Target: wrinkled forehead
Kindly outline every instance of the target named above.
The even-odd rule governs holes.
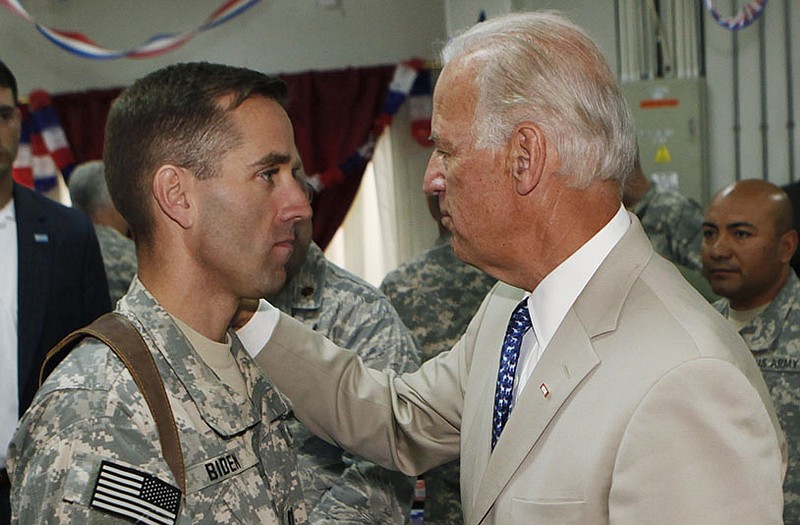
[[[461,58],[451,62],[444,66],[438,78],[434,91],[434,99],[476,99],[478,94],[476,79],[477,79],[478,65],[475,61],[467,58]]]
[[[435,128],[437,121],[441,123],[445,122],[453,124],[471,124],[477,108],[478,100],[478,93],[474,77],[469,70],[454,64],[448,64],[442,71],[434,91],[433,104],[433,124]]]

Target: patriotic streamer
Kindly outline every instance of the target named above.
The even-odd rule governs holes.
[[[13,167],[13,177],[19,183],[42,192],[48,192],[57,185],[57,177],[60,172],[67,180],[74,167],[74,160],[64,132],[46,91],[38,90],[30,93],[28,111],[23,116],[18,154]]]
[[[414,59],[399,64],[396,68],[386,96],[382,104],[381,113],[377,116],[369,133],[367,140],[339,166],[329,168],[322,173],[308,176],[308,182],[316,192],[340,183],[348,173],[352,173],[371,160],[377,140],[385,128],[391,123],[394,116],[408,96],[423,66],[422,59]]]
[[[249,9],[261,0],[227,0],[208,17],[200,27],[184,33],[174,33],[158,34],[151,37],[142,44],[132,49],[122,51],[103,48],[81,33],[59,30],[48,27],[39,23],[24,9],[19,0],[0,0],[0,4],[34,25],[40,33],[57,46],[76,55],[90,59],[149,58],[165,54],[181,46],[199,33],[216,27]]]
[[[430,70],[426,69],[420,70],[408,96],[408,100],[411,123],[411,134],[420,146],[428,147],[434,143],[430,140],[431,130],[432,102],[432,88]]]
[[[713,19],[721,26],[730,30],[740,30],[745,28],[757,20],[763,12],[768,0],[755,0],[742,7],[737,15],[730,18],[726,18],[720,15],[715,9],[711,0],[704,0],[704,4],[710,13]]]

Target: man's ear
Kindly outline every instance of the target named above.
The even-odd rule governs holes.
[[[187,169],[171,165],[164,165],[159,168],[155,174],[153,181],[153,191],[154,197],[161,211],[168,217],[183,228],[189,228],[193,225],[195,209],[192,192],[194,185],[193,175]]]
[[[780,239],[780,262],[787,265],[791,260],[798,246],[798,233],[796,229],[791,229],[783,234]]]
[[[517,193],[521,195],[528,195],[539,183],[545,168],[547,151],[544,133],[537,125],[531,122],[524,122],[517,125],[512,134],[509,151],[509,164]]]

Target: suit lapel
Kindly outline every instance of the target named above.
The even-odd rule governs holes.
[[[513,310],[524,295],[523,291],[501,283],[496,286],[491,295],[491,303],[488,307],[475,343],[477,350],[476,359],[480,360],[473,364],[470,376],[470,385],[465,396],[465,408],[469,407],[469,415],[464,419],[469,427],[462,427],[461,459],[462,491],[464,498],[465,522],[470,523],[478,496],[482,479],[490,458],[491,424],[496,380],[505,328]]]
[[[477,491],[472,523],[479,523],[488,512],[499,495],[509,482],[524,459],[536,445],[552,419],[583,379],[599,362],[589,338],[574,311],[570,310],[532,374],[523,392],[517,401],[500,439],[490,456]],[[486,423],[486,446],[489,447],[490,425]],[[546,385],[547,397],[543,394],[540,385]],[[493,390],[489,395],[493,398]]]
[[[654,252],[637,218],[629,213],[632,225],[597,270],[564,319],[535,368],[508,421],[494,452],[490,452],[490,419],[493,412],[494,382],[497,372],[502,333],[499,340],[477,340],[477,346],[495,344],[496,351],[483,350],[482,353],[493,356],[491,365],[485,361],[479,364],[491,368],[491,380],[484,378],[481,384],[480,412],[476,416],[475,431],[469,430],[462,445],[476,456],[471,473],[470,487],[473,506],[466,501],[464,510],[467,523],[476,524],[483,520],[527,456],[539,442],[549,423],[588,374],[601,363],[593,347],[592,339],[600,334],[615,330],[621,310],[630,290]],[[521,298],[521,291],[519,297],[508,294],[497,307],[498,316],[490,321],[505,326],[515,305]],[[541,384],[546,385],[549,394],[545,397],[540,389]],[[498,320],[501,314],[505,315],[504,320]]]
[[[14,196],[18,243],[18,348],[20,389],[31,377],[33,365],[37,360],[36,353],[41,337],[41,328],[44,324],[50,285],[52,260],[51,237],[46,214],[35,198],[30,195],[30,191],[14,184]]]

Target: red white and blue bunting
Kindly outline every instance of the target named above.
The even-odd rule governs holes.
[[[383,101],[380,114],[376,118],[365,142],[340,165],[329,168],[322,173],[308,176],[308,181],[316,192],[340,183],[348,174],[358,171],[358,166],[363,166],[372,159],[376,142],[386,127],[390,125],[396,113],[410,95],[417,100],[411,110],[412,134],[419,144],[427,147],[430,130],[430,102],[431,90],[429,72],[423,70],[424,63],[420,58],[400,63],[396,68],[388,92]]]
[[[19,183],[42,192],[48,192],[57,186],[59,173],[68,179],[74,166],[74,160],[66,137],[48,94],[40,89],[30,93],[28,111],[23,117],[18,154],[13,167],[13,178]]]
[[[411,135],[423,147],[430,146],[431,88],[430,70],[424,68],[423,60],[413,59],[397,65],[387,93],[381,107],[381,112],[376,118],[366,140],[342,164],[329,168],[320,174],[309,176],[309,181],[316,192],[339,184],[347,175],[357,172],[372,159],[376,143],[385,128],[389,126],[400,107],[408,100],[411,120]],[[30,93],[28,106],[24,111],[18,155],[13,170],[13,177],[19,183],[43,192],[51,191],[58,183],[59,172],[67,181],[74,166],[74,160],[65,134],[48,94],[41,89]]]
[[[4,6],[22,18],[35,25],[36,29],[51,42],[65,50],[79,56],[90,59],[148,58],[162,55],[179,47],[201,32],[214,28],[242,13],[261,0],[227,0],[210,15],[206,19],[198,28],[182,33],[156,34],[137,47],[127,50],[113,50],[102,47],[81,33],[54,29],[37,22],[22,5],[19,0],[0,0],[0,6]]]
[[[411,122],[411,132],[412,136],[420,146],[427,147],[433,144],[430,139],[431,131],[432,99],[431,69],[420,69],[408,97],[409,110]]]
[[[721,26],[730,30],[740,30],[746,28],[758,19],[763,12],[767,4],[767,0],[754,0],[743,6],[738,13],[734,17],[726,18],[719,14],[714,7],[712,0],[704,0],[704,4],[710,13],[713,19]]]

